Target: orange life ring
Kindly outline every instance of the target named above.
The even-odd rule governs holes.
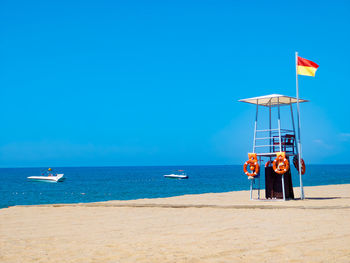
[[[253,159],[248,159],[250,160],[246,161],[243,167],[243,169],[246,175],[250,177],[254,177],[258,175],[259,171],[259,165],[257,160]],[[251,172],[248,172],[247,168],[248,166],[249,164],[249,170],[250,168]]]
[[[299,171],[299,167],[298,156],[294,156],[293,161],[293,163],[295,167],[297,170],[298,171]],[[304,175],[306,170],[306,168],[305,163],[303,159],[301,159],[301,174]]]
[[[276,173],[281,175],[285,173],[289,170],[289,163],[288,159],[281,155],[278,155],[274,161],[273,162],[273,169]]]
[[[271,162],[269,161],[268,160],[265,164],[265,168],[266,167],[270,166]]]

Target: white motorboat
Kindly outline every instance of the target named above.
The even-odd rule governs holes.
[[[182,170],[178,170],[176,173],[168,174],[169,175],[165,175],[163,176],[167,178],[182,179],[188,179],[188,177],[186,173]]]
[[[62,182],[65,178],[64,179],[64,174],[51,174],[53,175],[43,176],[31,176],[26,178],[30,180],[33,181],[50,182]]]

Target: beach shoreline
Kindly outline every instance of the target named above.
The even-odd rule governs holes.
[[[178,196],[174,197],[88,203],[17,206],[0,209],[0,262],[220,262],[250,262],[254,260],[265,262],[349,262],[350,254],[350,227],[348,223],[350,219],[350,184],[305,187],[306,200],[249,201],[249,191],[241,191]],[[298,188],[294,188],[295,196],[300,197]],[[262,198],[265,191],[261,191]]]

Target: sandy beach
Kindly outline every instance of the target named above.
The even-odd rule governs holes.
[[[250,201],[248,191],[194,195],[157,199],[144,199],[128,201],[116,201],[82,204],[69,204],[11,207],[0,210],[0,262],[158,262],[252,262],[257,260],[261,262],[350,262],[350,184],[309,187],[305,187],[306,200],[276,201]],[[294,188],[295,196],[299,197],[299,188]]]

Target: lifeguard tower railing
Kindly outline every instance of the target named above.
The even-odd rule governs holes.
[[[258,154],[256,156],[262,156],[267,157],[274,156],[276,152],[285,152],[287,156],[293,156],[297,154],[297,147],[295,137],[295,130],[283,129],[267,129],[265,130],[256,130],[254,134],[255,134],[254,142],[253,147],[253,152]]]
[[[238,100],[238,101],[257,105],[256,106],[256,114],[254,128],[254,135],[252,153],[256,153],[258,158],[260,167],[263,158],[268,158],[271,162],[273,157],[275,157],[277,152],[284,152],[287,157],[298,155],[298,149],[296,137],[296,132],[293,113],[293,104],[297,102],[297,98],[278,94],[269,95]],[[291,115],[292,129],[281,129],[281,118],[280,107],[282,106],[289,106]],[[268,107],[269,111],[268,125],[268,129],[257,130],[258,124],[259,106]],[[260,173],[256,178],[258,181],[258,188],[254,188],[255,178],[251,180],[250,193],[251,200],[252,198],[252,190],[258,190],[258,199],[260,199]],[[275,126],[277,124],[277,128],[272,128],[272,109],[277,107],[277,122],[273,122]],[[283,199],[285,199],[284,187],[282,187],[283,193]],[[307,102],[307,100],[299,99],[299,102]],[[284,176],[282,176],[282,185],[284,186]],[[300,176],[300,182],[301,180],[301,174]]]

